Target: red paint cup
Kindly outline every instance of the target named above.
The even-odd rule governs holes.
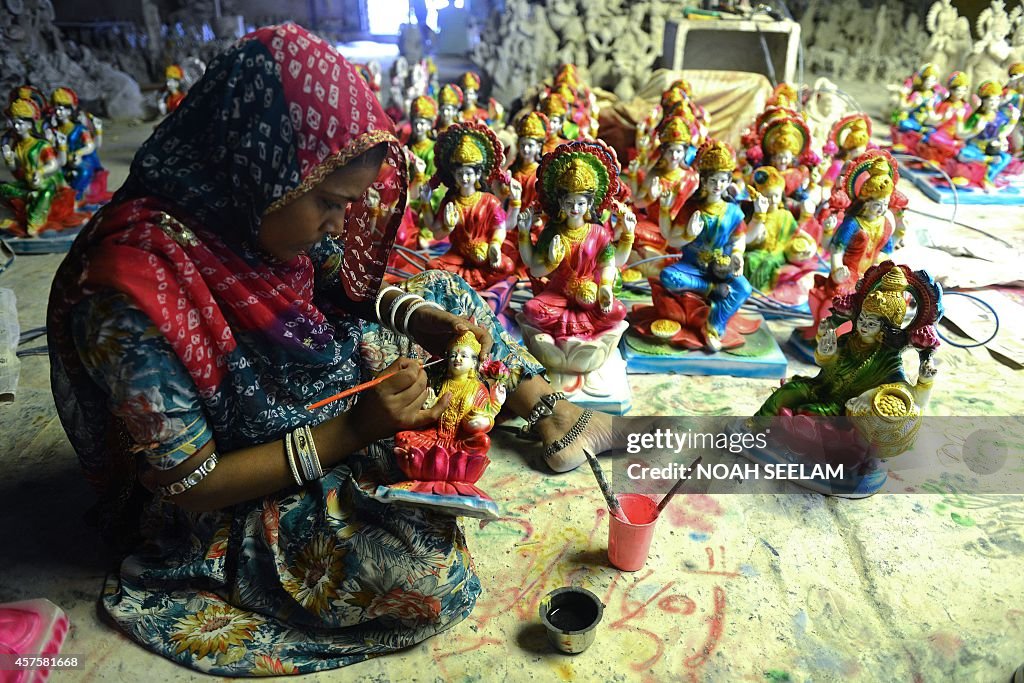
[[[643,567],[648,556],[658,513],[656,503],[644,494],[627,493],[615,495],[629,521],[624,521],[613,515],[609,515],[608,557],[612,565],[624,571],[637,571]]]

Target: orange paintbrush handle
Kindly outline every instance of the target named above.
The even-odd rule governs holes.
[[[307,410],[314,410],[372,387],[397,374],[397,371],[383,375],[364,383],[355,386],[317,402],[307,406]]]
[[[394,371],[355,386],[329,397],[307,406],[307,410],[314,410],[372,387],[395,375],[399,371]],[[421,366],[425,368],[438,362],[440,362],[445,359],[437,359]]]

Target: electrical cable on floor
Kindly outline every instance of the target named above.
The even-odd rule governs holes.
[[[33,328],[22,333],[19,338],[18,345],[31,341],[47,334],[47,328],[45,326],[41,327]]]
[[[967,293],[952,291],[944,291],[943,296],[945,297],[954,295],[961,296],[974,301],[991,312],[996,326],[990,336],[981,342],[970,344],[962,344],[954,342],[942,334],[937,325],[936,330],[940,339],[951,346],[958,348],[975,348],[984,346],[993,340],[998,334],[1000,327],[1000,320],[998,314],[993,306],[979,297]]]
[[[959,226],[979,233],[994,240],[998,241],[1003,244],[1012,249],[1017,249],[1014,245],[998,236],[994,234],[971,225],[958,221],[950,221],[952,225]],[[905,210],[916,214],[944,221],[948,220],[947,218],[936,214],[909,207]]]
[[[12,249],[0,238],[0,258],[7,257],[1,265],[0,263],[0,275],[4,272],[13,264],[16,255]]]
[[[901,159],[919,162],[926,166],[933,166],[933,170],[938,172],[948,184],[953,195],[953,211],[949,219],[950,225],[956,225],[956,218],[959,207],[958,187],[953,183],[952,179],[942,168],[930,161],[915,155],[899,152],[893,152],[893,156],[901,167],[905,168],[909,168]]]

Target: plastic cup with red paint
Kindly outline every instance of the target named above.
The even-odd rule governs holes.
[[[633,493],[622,493],[615,495],[626,518],[625,520],[613,515],[609,515],[609,528],[608,555],[610,563],[617,568],[626,571],[638,571],[643,567],[647,559],[658,515],[657,504],[646,495]]]

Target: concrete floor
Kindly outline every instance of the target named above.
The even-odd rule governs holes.
[[[1024,541],[1024,496],[970,495],[940,477],[911,495],[910,484],[891,478],[888,493],[856,502],[761,485],[744,495],[690,495],[678,497],[659,524],[647,567],[636,573],[620,573],[606,563],[606,514],[592,476],[586,468],[556,477],[542,470],[533,452],[505,434],[498,434],[492,464],[481,483],[497,500],[505,517],[488,525],[467,519],[468,541],[485,590],[471,618],[447,633],[404,652],[309,679],[388,681],[667,681],[1005,681],[1024,658],[1024,579],[1020,570]],[[54,681],[209,680],[141,650],[99,619],[95,604],[108,564],[81,514],[93,500],[54,412],[46,356],[24,357],[16,402],[0,406],[0,524],[6,538],[0,569],[0,602],[46,596],[69,613],[72,627],[62,652],[85,660],[83,670],[54,674]],[[983,349],[943,349],[943,370],[929,412],[939,415],[1024,415],[1024,378]],[[635,413],[658,415],[746,415],[756,408],[777,382],[719,377],[631,376]],[[551,590],[569,584],[585,586],[607,605],[594,647],[573,658],[552,653],[537,619],[538,602]],[[15,290],[22,330],[43,325],[51,278],[61,256],[25,256],[0,277],[0,286]],[[102,154],[115,188],[124,179],[132,153],[151,128],[110,126]],[[1019,210],[961,209],[959,220],[996,231],[1020,248],[1024,243],[1024,220]],[[915,217],[915,224],[943,241],[992,247],[974,232],[952,229],[943,221]],[[930,212],[943,211],[909,188],[911,207]],[[1024,448],[1012,448],[1010,468],[1021,465]],[[914,266],[933,265],[927,254],[916,254]],[[789,329],[773,323],[772,329],[781,340]],[[807,372],[807,366],[794,361],[790,373]]]

